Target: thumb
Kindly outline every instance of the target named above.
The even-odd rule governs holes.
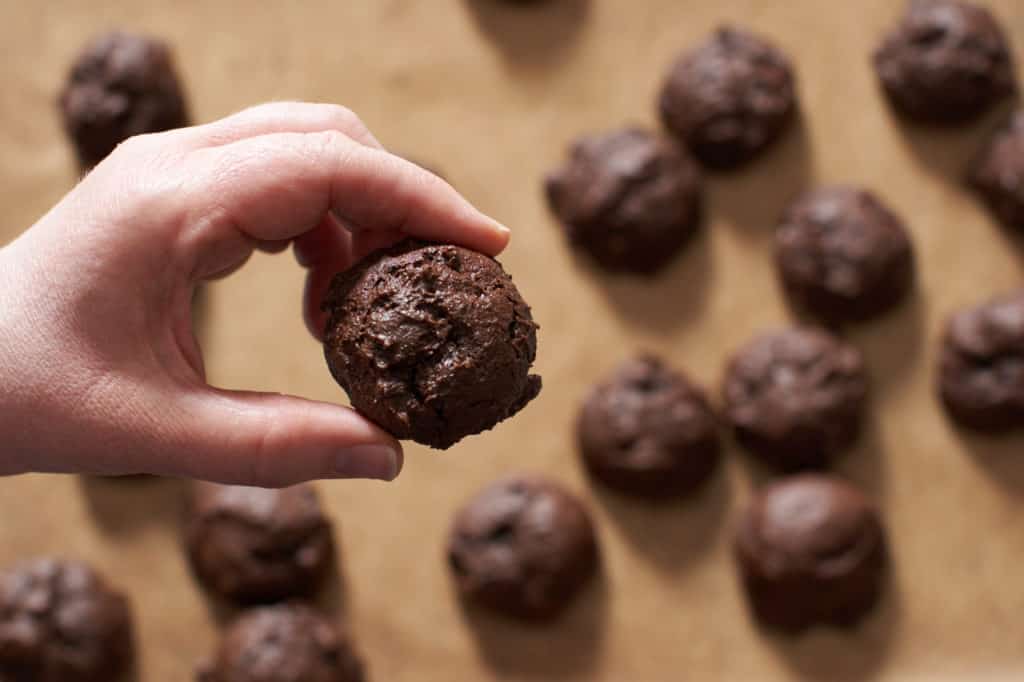
[[[187,432],[190,456],[180,460],[183,470],[175,473],[193,478],[266,487],[281,487],[309,480],[328,478],[365,478],[393,480],[401,470],[403,461],[402,446],[390,435],[352,410],[340,406],[283,395],[207,389],[183,399],[181,423]]]

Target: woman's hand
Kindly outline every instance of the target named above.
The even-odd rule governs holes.
[[[121,145],[38,223],[0,252],[0,370],[5,386],[0,398],[0,473],[43,471],[112,474],[151,473],[275,487],[315,478],[367,477],[392,480],[402,467],[401,445],[386,433],[348,408],[288,396],[220,390],[208,385],[190,317],[193,292],[202,281],[225,276],[243,265],[255,249],[277,253],[292,244],[297,260],[308,270],[304,309],[307,326],[319,337],[324,321],[318,306],[332,276],[369,252],[408,235],[462,244],[494,256],[508,243],[509,231],[476,210],[442,179],[384,150],[356,116],[342,107],[319,104],[278,103],[259,106],[211,124],[134,138]]]

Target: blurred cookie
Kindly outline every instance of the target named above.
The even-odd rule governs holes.
[[[805,328],[792,328],[759,336],[736,353],[728,366],[724,383],[725,413],[733,427],[739,443],[764,462],[782,471],[822,468],[854,442],[860,432],[865,407],[868,381],[860,351],[824,331]]]
[[[973,161],[968,178],[968,182],[996,218],[1009,229],[1024,232],[1024,111],[1018,110],[1013,114],[1008,122],[994,133]]]
[[[193,571],[205,587],[228,600],[241,604],[280,601],[288,598],[311,595],[321,586],[333,561],[334,547],[331,524],[324,514],[314,486],[304,484],[282,489],[269,489],[195,482],[187,525],[186,545]]]
[[[701,184],[698,169],[688,155],[665,137],[635,128],[628,128],[609,133],[584,137],[572,145],[567,163],[547,177],[545,188],[550,209],[563,225],[570,244],[586,253],[601,267],[612,272],[653,274],[667,265],[697,230],[700,222]]]
[[[789,207],[776,233],[775,256],[782,282],[788,295],[797,306],[824,320],[832,322],[863,320],[883,313],[902,301],[913,282],[914,260],[910,238],[900,219],[870,192],[851,187],[833,186],[809,191]]]
[[[528,620],[544,620],[552,618],[562,611],[596,570],[598,561],[596,540],[589,514],[580,501],[556,483],[537,477],[514,477],[501,480],[485,488],[456,514],[450,531],[447,550],[450,569],[459,592],[467,600],[508,616]]]
[[[189,125],[189,117],[186,102],[169,46],[155,38],[121,32],[114,32],[99,37],[87,45],[75,60],[59,98],[59,107],[65,130],[75,148],[81,167],[86,170],[103,160],[118,144],[135,135],[158,132]]]
[[[20,563],[0,575],[0,680],[18,682],[113,682],[123,679],[133,669],[135,657],[132,619],[128,599],[110,588],[104,579],[85,563],[41,557]]]
[[[346,635],[333,623],[309,607],[301,604],[284,604],[254,609],[243,613],[226,631],[212,660],[200,666],[196,676],[197,682],[363,682],[366,678],[363,664]]]
[[[999,431],[1024,427],[1024,289],[955,313],[947,323],[941,349],[938,384],[940,396],[949,414],[962,425],[982,431]]]
[[[885,536],[877,510],[857,488],[835,477],[805,474],[774,482],[758,493],[740,518],[735,540],[735,551],[742,580],[753,613],[761,624],[794,633],[816,624],[852,626],[865,616],[879,600],[885,583],[887,556]]]
[[[577,422],[577,440],[584,463],[590,473],[607,486],[640,496],[656,496],[690,491],[705,481],[714,470],[719,458],[719,439],[716,419],[702,391],[685,376],[669,368],[659,359],[645,354],[624,363],[607,379],[594,388],[584,403]]]
[[[910,119],[933,124],[960,124],[976,118],[1017,89],[1012,56],[1005,34],[991,13],[981,6],[957,0],[911,0],[903,17],[894,29],[886,36],[874,55],[875,70],[884,91],[895,109]]]
[[[794,118],[796,110],[795,78],[790,60],[772,44],[758,36],[732,27],[722,27],[708,41],[696,49],[681,55],[673,65],[662,88],[659,102],[661,118],[667,128],[684,143],[703,164],[714,169],[725,170],[735,168],[751,161],[782,135]]]

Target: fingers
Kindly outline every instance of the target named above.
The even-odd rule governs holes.
[[[191,209],[187,222],[200,227],[187,233],[185,247],[200,256],[209,250],[223,251],[223,243],[240,240],[275,241],[292,239],[315,228],[330,210],[355,231],[398,232],[430,240],[459,243],[487,254],[498,254],[508,242],[509,230],[475,209],[447,183],[414,164],[386,152],[361,145],[335,130],[317,133],[278,133],[245,139],[219,147],[197,150],[190,155],[185,171],[183,203]]]
[[[403,456],[400,444],[382,430],[353,411],[339,406],[280,395],[212,390],[188,398],[182,406],[180,421],[189,446],[171,465],[172,473],[193,478],[266,487],[281,487],[304,481],[329,478],[363,478],[393,480],[402,468]]]
[[[252,107],[217,121],[190,129],[190,133],[197,146],[220,146],[251,137],[276,133],[307,133],[337,130],[363,145],[378,148],[382,146],[357,115],[349,109],[339,105],[319,103],[291,102],[284,101],[264,104]]]
[[[308,269],[303,298],[303,317],[308,330],[318,341],[322,341],[327,314],[320,307],[335,275],[348,268],[371,252],[398,242],[402,239],[401,233],[385,231],[361,234],[357,240],[329,213],[316,228],[297,238],[294,242],[294,253],[299,264]]]

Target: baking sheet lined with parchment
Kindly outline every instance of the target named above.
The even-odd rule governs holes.
[[[541,325],[537,367],[546,384],[539,399],[515,419],[443,453],[409,445],[403,474],[396,483],[328,481],[318,485],[338,526],[341,577],[329,598],[353,632],[374,680],[704,680],[1017,679],[1024,674],[1024,585],[1019,568],[1024,558],[1024,439],[971,437],[951,427],[933,397],[933,370],[941,321],[952,311],[1018,285],[1023,251],[962,188],[961,170],[999,113],[963,130],[941,132],[908,127],[889,115],[869,65],[870,50],[903,8],[893,0],[834,2],[551,0],[532,8],[492,0],[247,2],[242,0],[71,0],[36,3],[1,0],[0,195],[3,240],[13,239],[73,185],[76,172],[52,103],[74,53],[94,33],[117,26],[151,32],[172,42],[197,121],[208,121],[260,101],[288,98],[337,102],[353,107],[387,146],[440,169],[466,196],[515,230],[512,245],[502,258]],[[891,585],[879,609],[852,633],[817,631],[795,640],[762,634],[749,619],[730,559],[730,527],[761,473],[730,443],[721,471],[696,499],[656,506],[635,503],[588,485],[576,459],[571,429],[578,403],[591,384],[636,349],[658,351],[716,393],[724,361],[749,336],[789,320],[771,265],[771,231],[783,207],[800,189],[822,182],[866,184],[903,216],[914,239],[919,269],[915,295],[892,314],[849,331],[865,355],[873,381],[868,432],[837,468],[878,499],[888,526],[894,561]],[[676,53],[727,20],[767,35],[792,56],[798,73],[802,120],[771,153],[738,174],[708,177],[706,229],[665,272],[651,280],[605,276],[571,255],[543,203],[540,180],[576,135],[633,122],[655,126],[654,101],[661,79]],[[188,574],[178,536],[183,482],[156,479],[106,480],[31,475],[0,481],[0,565],[34,553],[64,554],[91,560],[134,599],[142,660],[140,680],[184,680],[216,641],[216,616]],[[603,550],[603,573],[558,624],[536,630],[463,614],[452,593],[442,556],[451,513],[482,484],[510,471],[541,471],[565,482],[591,502]],[[301,271],[290,256],[257,256],[243,271],[210,287],[199,312],[208,372],[216,384],[344,401],[300,320]],[[1008,29],[1018,58],[1024,57],[1024,5],[1014,0],[986,1]]]

